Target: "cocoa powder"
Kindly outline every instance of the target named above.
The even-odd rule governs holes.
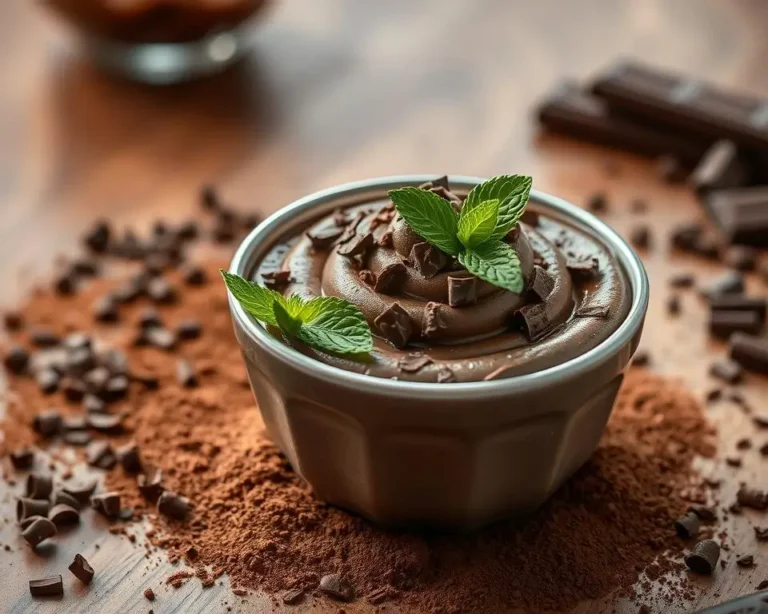
[[[132,381],[127,399],[115,403],[114,410],[125,412],[125,435],[109,438],[115,447],[132,440],[137,443],[144,465],[162,468],[164,487],[191,500],[192,510],[186,522],[162,516],[139,492],[135,476],[118,468],[107,473],[105,489],[120,492],[123,507],[134,507],[135,518],[148,517],[154,528],[148,535],[153,544],[166,549],[171,559],[184,559],[194,573],[177,572],[167,580],[174,587],[196,576],[205,586],[225,572],[239,595],[247,588],[279,595],[295,589],[306,589],[304,600],[323,598],[318,588],[324,574],[338,574],[352,586],[356,599],[399,602],[409,609],[429,612],[502,611],[516,606],[531,611],[568,609],[581,601],[615,593],[630,597],[643,569],[650,579],[672,574],[668,598],[676,600],[693,595],[675,573],[682,568],[682,546],[675,534],[674,522],[691,504],[704,502],[706,494],[691,464],[696,455],[713,455],[713,433],[695,399],[679,384],[635,368],[628,374],[600,447],[589,462],[538,512],[528,519],[501,523],[469,536],[432,535],[380,530],[365,520],[320,502],[265,434],[232,331],[225,292],[215,272],[222,261],[205,266],[210,283],[183,291],[176,303],[159,307],[160,315],[170,328],[193,316],[205,325],[201,335],[172,352],[133,343],[144,298],[122,309],[119,324],[94,322],[89,306],[119,281],[98,278],[73,296],[61,296],[47,290],[36,291],[22,308],[27,327],[11,333],[16,341],[26,342],[31,329],[44,326],[59,334],[82,330],[127,353],[132,370],[157,378],[157,391]],[[46,445],[30,429],[34,415],[41,410],[57,406],[65,415],[82,413],[60,393],[45,397],[32,379],[13,376],[7,417],[3,424],[3,455],[26,444]],[[193,364],[199,381],[194,389],[181,386],[176,378],[176,362],[182,356]],[[183,286],[179,275],[169,274],[172,283]]]

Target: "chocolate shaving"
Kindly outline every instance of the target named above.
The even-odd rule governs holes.
[[[400,359],[398,363],[398,368],[402,371],[408,373],[416,373],[425,367],[435,362],[430,357],[423,354],[417,354],[415,355],[409,355]]]
[[[599,265],[598,259],[594,256],[584,255],[577,255],[569,253],[566,260],[566,267],[570,273],[577,276],[588,277],[597,273]]]
[[[457,378],[453,370],[448,367],[444,365],[439,367],[437,375],[437,383],[452,383],[457,381]]]
[[[373,235],[370,232],[362,236],[359,236],[355,239],[341,245],[338,249],[339,256],[340,255],[351,259],[356,257],[364,260],[373,248],[375,243]]]
[[[378,241],[378,245],[384,247],[391,247],[393,244],[393,238],[394,234],[390,229],[382,234]]]
[[[578,308],[573,316],[580,318],[594,317],[595,318],[607,318],[610,311],[610,306],[606,305],[597,305],[593,306],[583,306]]]
[[[358,272],[358,276],[363,283],[370,286],[374,286],[377,280],[377,276],[369,269],[364,269]]]
[[[262,274],[262,279],[264,283],[265,287],[278,291],[281,291],[287,287],[292,281],[290,270],[280,270],[278,271],[274,271]]]
[[[428,279],[433,277],[447,266],[449,260],[445,253],[438,248],[427,242],[415,243],[411,249],[408,259],[409,262],[423,277]]]
[[[470,305],[476,303],[477,299],[477,279],[474,277],[460,277],[448,276],[448,289],[449,305],[452,307],[457,307]]]
[[[383,337],[396,347],[401,348],[407,345],[413,333],[413,328],[411,319],[407,312],[398,303],[394,303],[374,320],[374,325]]]
[[[322,229],[316,232],[306,232],[306,235],[315,250],[324,251],[330,248],[334,243],[338,239],[342,236],[343,232],[341,228],[336,227],[334,228],[330,228]]]
[[[442,307],[440,303],[434,302],[428,302],[424,309],[423,331],[422,332],[424,337],[431,337],[441,330],[447,328],[447,325],[444,320],[442,313]]]
[[[532,278],[530,285],[531,290],[541,301],[545,301],[549,296],[553,290],[555,285],[555,279],[545,270],[539,266],[534,266]]]
[[[378,275],[373,289],[376,292],[384,294],[397,294],[402,288],[407,276],[407,269],[402,262],[388,264]]]
[[[530,341],[535,341],[541,338],[552,329],[552,324],[548,315],[546,305],[542,303],[531,305],[526,305],[519,310],[518,315],[521,318],[525,332]]]

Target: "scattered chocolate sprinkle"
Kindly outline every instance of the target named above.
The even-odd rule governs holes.
[[[767,492],[756,489],[743,486],[737,491],[737,502],[743,507],[762,511],[768,509],[768,494]]]
[[[199,338],[202,333],[202,325],[196,320],[187,319],[181,322],[178,326],[176,330],[178,338],[182,340],[191,340]]]
[[[17,311],[6,311],[3,315],[3,324],[7,331],[12,332],[16,332],[23,328],[25,321],[23,315]]]
[[[752,441],[750,439],[745,437],[738,440],[736,444],[736,448],[741,451],[751,449],[752,445]]]
[[[586,209],[593,213],[605,213],[608,209],[608,201],[604,193],[600,192],[592,193],[587,200]]]
[[[477,279],[474,277],[457,277],[448,275],[448,302],[451,307],[460,307],[475,304],[477,301]]]
[[[378,275],[373,288],[375,292],[383,294],[396,294],[400,292],[407,276],[407,269],[402,262],[388,264]]]
[[[407,345],[413,333],[413,329],[412,322],[406,311],[398,303],[394,303],[374,319],[374,326],[382,336],[396,347],[401,348]]]
[[[754,560],[754,556],[750,554],[746,555],[742,555],[738,556],[736,560],[736,564],[740,567],[745,568],[749,568],[754,567],[755,563]]]
[[[154,591],[150,588],[146,588],[148,589],[145,589],[143,594],[146,599],[150,601],[154,601],[155,599],[155,595]]]
[[[20,374],[25,371],[29,362],[29,355],[26,349],[21,346],[12,346],[5,355],[4,362],[5,367],[13,374]]]
[[[693,287],[695,284],[695,277],[692,273],[686,272],[682,272],[684,273],[679,273],[673,276],[669,279],[669,285],[674,288],[678,288],[680,289]]]
[[[63,595],[63,582],[61,574],[50,577],[41,579],[29,580],[29,588],[31,596],[35,597],[54,596],[59,596]]]
[[[647,225],[638,225],[631,229],[630,234],[630,242],[639,249],[648,249],[652,242],[651,231]]]
[[[199,266],[192,264],[186,264],[182,270],[182,278],[185,284],[189,286],[203,286],[207,281],[207,276],[204,270]],[[266,280],[264,285],[267,285]]]
[[[731,467],[736,468],[740,468],[742,465],[742,459],[738,457],[733,456],[729,456],[725,458],[725,460],[726,464]]]
[[[99,253],[105,252],[109,244],[111,236],[111,228],[108,222],[101,220],[94,223],[90,229],[85,234],[83,238],[84,244],[94,252]]]

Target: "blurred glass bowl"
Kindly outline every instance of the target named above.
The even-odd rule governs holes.
[[[219,72],[242,57],[249,50],[251,18],[267,5],[267,0],[46,0],[45,4],[74,28],[81,38],[87,51],[98,64],[112,71],[139,81],[155,84],[167,84],[191,80]]]

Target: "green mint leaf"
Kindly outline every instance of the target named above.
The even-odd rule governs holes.
[[[532,184],[532,177],[522,175],[502,175],[491,179],[477,186],[471,190],[463,205],[462,214],[467,210],[467,214],[479,206],[486,200],[499,199],[499,213],[496,227],[487,239],[503,239],[516,225],[523,213],[528,201]]]
[[[355,354],[371,352],[373,345],[372,334],[364,316],[357,307],[341,299],[330,297],[323,297],[309,302],[302,313],[303,317],[311,316],[312,320],[304,322],[297,334],[299,339],[311,346],[329,352],[339,354]],[[311,306],[313,301],[316,301],[315,306]]]
[[[349,303],[343,299],[329,296],[313,298],[303,304],[297,315],[303,324],[310,324],[323,314],[328,312],[345,308]]]
[[[257,319],[269,325],[276,326],[277,322],[274,314],[273,305],[277,302],[286,302],[285,298],[279,293],[249,281],[237,275],[221,270],[220,272],[228,289],[243,307]]]
[[[499,199],[491,199],[493,200],[484,201],[477,206],[469,210],[462,209],[458,223],[458,237],[462,244],[467,248],[471,248],[484,242],[490,238],[497,225],[499,210]]]
[[[273,314],[278,327],[287,335],[295,337],[298,336],[302,326],[301,320],[291,314],[289,308],[291,306],[278,301],[273,302]]]
[[[459,262],[471,273],[477,277],[491,284],[515,293],[523,292],[524,284],[520,263],[516,252],[507,244],[500,242],[487,242],[466,251],[458,256]]]
[[[458,215],[450,203],[433,192],[415,187],[406,187],[389,191],[389,197],[395,205],[397,211],[405,220],[414,232],[446,253],[452,255],[458,255],[463,249],[457,237]]]

